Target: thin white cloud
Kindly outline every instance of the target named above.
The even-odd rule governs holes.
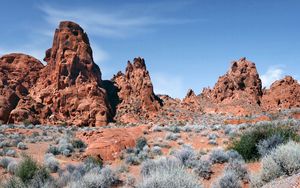
[[[150,75],[153,83],[154,91],[157,94],[166,94],[172,96],[170,97],[183,98],[185,94],[184,87],[184,83],[182,78],[178,76],[170,75],[163,73],[154,73]]]
[[[284,71],[283,68],[282,68],[278,66],[273,66],[268,68],[266,73],[261,76],[262,83],[263,87],[269,88],[272,83],[277,80],[282,79],[284,75]]]
[[[142,7],[137,8],[136,6],[128,7],[125,9],[121,7],[107,10],[102,8],[94,9],[86,7],[78,7],[80,8],[72,7],[71,9],[54,7],[46,4],[38,7],[44,14],[44,19],[52,25],[57,26],[58,23],[63,20],[69,20],[74,21],[78,23],[90,34],[98,36],[120,37],[124,37],[138,33],[147,32],[155,30],[155,27],[159,25],[166,25],[183,24],[193,22],[197,20],[189,19],[167,18],[161,15],[158,11],[161,8],[157,7],[151,7],[151,15],[149,10],[147,11],[135,11],[138,10],[143,10],[146,8]],[[45,36],[49,34],[48,32],[45,32]]]

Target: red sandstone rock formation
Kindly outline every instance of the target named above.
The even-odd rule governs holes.
[[[119,158],[122,151],[127,148],[134,148],[135,144],[137,138],[143,135],[143,131],[149,129],[145,126],[137,126],[139,127],[119,128],[103,129],[98,131],[86,132],[80,132],[75,135],[89,145],[88,146],[85,152],[85,156],[93,156],[98,157],[104,160],[114,160]]]
[[[260,112],[259,107],[262,94],[262,85],[255,64],[243,58],[238,61],[232,63],[230,69],[225,75],[220,77],[213,89],[205,89],[202,94],[202,98],[209,101],[211,104],[207,104],[203,107],[205,112],[231,113],[238,115],[248,114]]]
[[[122,122],[129,123],[136,123],[143,119],[150,119],[156,115],[159,110],[161,106],[159,99],[153,92],[153,86],[150,77],[149,72],[147,71],[144,59],[139,57],[134,59],[133,63],[128,61],[128,65],[124,74],[120,72],[115,76],[112,80],[117,88],[118,92],[117,94],[120,102],[117,106],[117,110],[116,119]]]
[[[199,98],[194,92],[192,89],[189,89],[185,97],[182,101],[180,107],[181,108],[186,109],[184,110],[189,110],[193,112],[201,112],[201,107]]]
[[[40,77],[35,86],[30,91],[29,97],[23,99],[19,103],[16,109],[12,111],[9,122],[18,123],[27,119],[45,124],[56,124],[63,123],[87,126],[97,126],[106,125],[111,117],[110,108],[106,96],[106,91],[102,87],[101,73],[99,67],[94,63],[91,49],[87,35],[80,26],[72,22],[65,21],[60,23],[59,27],[55,32],[52,48],[47,50],[45,59],[48,63],[46,67],[40,72]]]
[[[0,59],[0,121],[7,123],[10,113],[17,105],[20,99],[24,98],[28,94],[28,90],[35,85],[37,79],[39,75],[39,71],[44,67],[42,63],[38,60],[30,56],[22,54],[13,53],[13,54],[4,55]]]
[[[288,109],[294,107],[300,107],[300,84],[294,79],[290,76],[286,76],[284,79],[276,81],[271,85],[270,89],[265,90],[264,93],[262,100],[262,106],[265,111],[275,111],[283,109]]]

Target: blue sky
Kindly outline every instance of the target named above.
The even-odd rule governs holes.
[[[42,60],[46,49],[51,48],[54,31],[61,20],[69,20],[74,21],[81,25],[89,35],[94,54],[94,60],[101,68],[103,79],[109,79],[120,70],[124,71],[127,61],[139,56],[144,57],[153,82],[154,88],[156,93],[168,94],[173,97],[184,97],[188,89],[192,88],[197,94],[201,92],[203,88],[208,86],[212,87],[219,77],[227,71],[231,61],[244,57],[256,63],[259,72],[265,86],[269,86],[274,80],[281,78],[285,75],[290,75],[300,80],[300,21],[300,0],[225,0],[151,0],[121,0],[81,1],[77,0],[53,1],[30,0],[24,1],[9,0],[1,2],[0,20],[2,25],[0,33],[0,54],[12,52],[23,52]]]

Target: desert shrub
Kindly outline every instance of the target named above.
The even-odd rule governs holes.
[[[212,145],[216,145],[214,146],[218,145],[217,141],[215,140],[209,140],[208,144]]]
[[[23,158],[21,162],[19,164],[15,174],[18,177],[23,181],[21,182],[27,183],[31,180],[33,179],[34,175],[38,172],[39,168],[36,161],[35,161],[29,156],[23,156]]]
[[[74,148],[79,149],[86,148],[86,144],[81,140],[77,139],[74,139],[74,141],[73,139],[71,143]]]
[[[84,160],[84,164],[87,171],[89,171],[91,169],[98,167],[98,168],[102,168],[103,166],[103,161],[102,159],[91,156],[89,156]]]
[[[145,137],[139,137],[136,141],[136,149],[141,150],[145,147],[144,146],[148,145],[147,144],[147,141]]]
[[[8,166],[14,159],[10,157],[4,157],[0,159],[0,166],[6,169]]]
[[[188,166],[190,167],[195,159],[196,155],[195,151],[190,147],[182,147],[182,148],[173,152],[172,155],[178,159],[184,166]]]
[[[243,157],[236,151],[234,150],[229,150],[227,151],[226,152],[228,156],[230,162],[230,160],[240,160],[244,161]]]
[[[243,181],[248,183],[249,179],[248,171],[245,164],[244,161],[240,160],[232,160],[226,165],[225,170],[226,171],[230,171],[235,174],[238,179]]]
[[[27,145],[25,143],[21,142],[20,141],[17,145],[17,148],[21,150],[25,150],[28,149]]]
[[[15,174],[16,170],[18,166],[18,163],[15,161],[13,161],[9,163],[7,167],[7,171],[11,174]]]
[[[159,125],[155,125],[152,129],[153,132],[162,132],[164,129],[164,127]]]
[[[300,144],[297,143],[293,141],[291,141],[287,143],[288,144],[278,146],[278,147],[270,152],[267,156],[263,157],[262,162],[261,160],[262,165],[262,169],[259,175],[260,175],[260,179],[262,184],[264,184],[284,175],[289,176],[291,176],[295,174],[300,172]]]
[[[137,156],[140,161],[146,160],[148,157],[148,152],[140,151],[137,155]],[[157,155],[159,155],[159,148],[161,147],[155,146],[151,149],[152,154]],[[158,153],[155,153],[156,152]]]
[[[200,160],[196,162],[193,168],[193,172],[199,176],[205,179],[210,179],[212,172],[212,165],[210,161],[204,160]]]
[[[133,165],[139,165],[140,163],[140,161],[138,157],[132,154],[131,154],[127,156],[126,155],[125,162],[126,164]]]
[[[232,133],[233,129],[233,127],[229,125],[228,125],[224,127],[224,134],[226,135],[230,135],[228,134]]]
[[[76,166],[71,164],[68,164],[65,169],[66,169],[67,172],[72,173],[76,170]]]
[[[136,149],[134,148],[126,148],[125,152],[128,154],[135,153],[136,153]]]
[[[130,175],[127,175],[125,181],[125,185],[130,187],[134,187],[135,185],[136,180],[134,176]]]
[[[1,141],[0,144],[0,148],[10,147],[11,146],[9,141],[7,140],[3,140],[5,141]]]
[[[208,139],[210,140],[214,140],[218,138],[218,135],[215,133],[212,133],[208,134]]]
[[[180,133],[181,130],[179,126],[170,126],[166,128],[168,129],[167,130],[174,133]]]
[[[17,156],[17,152],[13,149],[9,149],[5,152],[6,156],[15,157]]]
[[[213,164],[218,163],[222,164],[223,163],[227,162],[229,159],[229,158],[226,152],[222,149],[216,149],[212,150],[212,151],[210,155],[210,160],[211,160]]]
[[[176,141],[179,137],[180,139],[180,134],[172,133],[167,133],[165,139],[168,140]]]
[[[212,131],[217,131],[221,129],[221,125],[212,125],[211,128]]]
[[[52,153],[54,155],[59,155],[60,153],[60,152],[57,146],[50,145],[47,150],[47,153]]]
[[[193,127],[189,125],[186,125],[182,127],[182,131],[187,132],[192,132],[193,128]]]
[[[6,188],[23,188],[27,186],[18,178],[16,177],[12,177],[9,179],[1,185],[1,187]]]
[[[120,183],[118,176],[110,169],[110,168],[106,167],[100,170],[99,168],[95,168],[91,170],[87,173],[81,178],[77,180],[75,180],[69,183],[67,187],[80,188],[109,188],[114,186]]]
[[[197,183],[198,181],[196,177],[195,177],[191,174],[186,172],[181,162],[176,159],[164,158],[160,158],[160,159],[148,161],[145,161],[142,165],[141,173],[143,177],[142,180],[137,187],[140,188],[154,188],[152,187],[161,188],[198,188],[203,187]]]
[[[266,124],[257,125],[252,128],[248,131],[244,132],[240,138],[233,141],[232,145],[228,148],[235,150],[241,154],[246,161],[259,159],[260,155],[257,146],[257,144],[261,141],[269,138],[275,135],[278,135],[284,139],[284,143],[291,139],[295,141],[299,141],[299,137],[293,127],[290,127],[285,125],[277,124],[272,125],[274,124],[264,123]]]
[[[156,155],[162,155],[162,152],[161,147],[157,146],[155,146],[151,149],[151,153],[155,154]]]
[[[65,150],[61,150],[63,151],[61,152],[64,156],[69,157],[71,156],[71,151],[68,149],[63,149]]]
[[[116,168],[116,172],[118,173],[122,173],[129,172],[129,166],[124,164],[122,164]]]
[[[70,154],[71,153],[75,150],[74,149],[71,143],[66,143],[68,144],[59,144],[58,147],[59,152],[63,154],[66,150],[68,150]]]
[[[284,138],[282,136],[275,134],[277,135],[274,135],[264,140],[259,141],[259,143],[257,145],[258,152],[260,155],[261,156],[265,156],[269,153],[275,148],[279,145],[283,143],[284,143]]]
[[[181,162],[177,159],[162,157],[156,160],[147,160],[142,163],[141,168],[141,175],[145,177],[150,175],[153,171],[155,171],[160,168],[171,169],[175,168],[179,168],[183,167]]]
[[[50,172],[54,173],[58,171],[59,169],[59,163],[57,159],[55,158],[53,154],[46,154],[44,158],[45,158],[44,161],[45,165],[50,171]]]
[[[227,172],[225,171],[222,177],[221,176],[217,182],[216,184],[215,182],[214,188],[242,188],[241,183],[237,176],[232,172],[231,171]]]
[[[50,175],[48,171],[45,167],[41,166],[40,166],[36,173],[35,173],[33,177],[30,181],[30,182],[27,183],[27,187],[46,187],[47,184],[47,188],[49,186],[49,182],[52,182],[53,181],[51,176]]]
[[[150,150],[149,146],[147,145],[145,146],[144,146],[142,151],[148,153]]]

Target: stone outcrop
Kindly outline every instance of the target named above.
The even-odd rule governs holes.
[[[269,89],[264,90],[264,93],[262,99],[262,106],[265,112],[266,111],[275,111],[283,109],[289,109],[295,107],[299,108],[300,106],[300,85],[297,80],[294,79],[290,76],[286,76],[285,78],[274,82]]]
[[[130,123],[136,123],[143,119],[150,119],[155,116],[161,107],[161,103],[158,97],[153,93],[153,87],[149,73],[146,68],[145,62],[143,58],[138,57],[134,59],[132,63],[128,61],[127,67],[125,73],[119,72],[113,77],[112,81],[116,87],[118,92],[117,93],[120,102],[116,108],[117,113],[115,118],[121,122]]]
[[[11,54],[5,55],[0,58],[0,121],[6,123],[12,110],[17,106],[19,100],[27,96],[29,89],[34,86],[39,76],[39,71],[44,67],[42,63],[38,60],[28,55],[13,53]]]
[[[27,119],[45,124],[73,124],[83,126],[97,126],[106,125],[111,118],[111,112],[105,90],[102,86],[101,73],[99,68],[94,62],[92,52],[87,34],[83,30],[78,24],[66,21],[60,23],[59,27],[55,32],[52,48],[46,51],[46,56],[44,60],[48,63],[45,68],[40,71],[40,76],[35,86],[30,91],[28,97],[20,101],[16,109],[12,111],[9,122],[17,123]]]
[[[113,121],[124,123],[154,123],[175,124],[179,121],[193,123],[190,119],[197,120],[202,113],[221,113],[237,115],[245,115],[256,114],[266,111],[276,111],[289,108],[300,107],[300,87],[298,82],[291,77],[287,77],[272,84],[271,88],[262,90],[262,85],[255,64],[243,58],[232,63],[228,72],[220,77],[212,90],[206,87],[200,95],[196,95],[193,90],[189,90],[186,96],[183,100],[172,98],[166,95],[155,95],[149,73],[146,67],[144,59],[139,57],[128,63],[124,73],[119,72],[110,80],[102,80],[100,68],[94,62],[92,49],[87,35],[78,24],[64,20],[55,31],[52,47],[46,51],[46,55],[44,59],[47,63],[46,67],[38,60],[30,56],[22,54],[10,54],[0,57],[0,122],[9,123],[22,123],[26,121],[34,123],[49,124],[71,124],[81,126],[101,126]]]
[[[204,100],[207,100],[212,104],[203,106],[205,112],[233,113],[237,115],[250,114],[253,112],[258,112],[259,106],[261,102],[262,92],[262,84],[257,71],[255,64],[243,58],[238,61],[232,62],[231,66],[228,72],[224,75],[219,78],[213,89],[204,89],[201,95]]]
[[[104,129],[96,131],[78,132],[76,136],[88,144],[85,153],[86,156],[94,156],[102,159],[106,161],[109,160],[114,160],[119,158],[123,150],[127,148],[131,148],[135,147],[136,139],[141,136],[142,136],[144,131],[148,129],[147,126],[137,126],[139,127],[116,128]]]

